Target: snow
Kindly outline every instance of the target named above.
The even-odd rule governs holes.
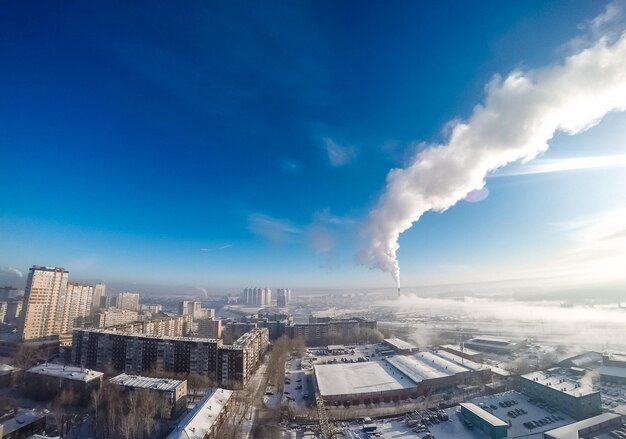
[[[211,431],[216,420],[228,402],[232,395],[233,391],[219,388],[209,393],[200,401],[192,412],[185,416],[172,433],[169,434],[166,439],[202,439]]]

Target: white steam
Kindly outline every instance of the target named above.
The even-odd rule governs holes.
[[[548,143],[558,130],[573,135],[584,131],[598,124],[608,112],[626,110],[626,32],[612,42],[607,36],[601,38],[591,46],[568,57],[560,64],[525,72],[515,71],[503,79],[497,76],[487,85],[485,103],[476,106],[468,120],[452,122],[448,143],[429,146],[416,155],[411,164],[403,169],[392,169],[387,176],[386,189],[375,207],[370,213],[364,228],[365,244],[359,251],[358,258],[361,263],[392,273],[399,288],[400,274],[397,257],[399,235],[408,229],[427,211],[443,212],[467,196],[470,192],[482,189],[489,173],[512,162],[531,160],[548,149]]]

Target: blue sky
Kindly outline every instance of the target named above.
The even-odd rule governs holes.
[[[494,75],[553,64],[568,54],[566,44],[607,7],[600,2],[377,2],[195,2],[129,2],[3,3],[0,7],[0,262],[6,276],[35,264],[64,266],[77,279],[232,287],[255,285],[306,287],[376,287],[393,285],[389,274],[355,263],[360,227],[383,191],[389,169],[407,166],[419,142],[442,142],[447,121],[467,117],[485,97],[485,86]],[[576,171],[488,178],[489,197],[478,203],[461,202],[444,213],[429,212],[411,229],[401,235],[399,257],[405,286],[536,276],[541,270],[532,264],[557,259],[572,248],[571,220],[611,214],[626,206],[624,168],[601,168]],[[596,127],[578,136],[558,135],[542,159],[626,154],[626,117],[612,113]]]

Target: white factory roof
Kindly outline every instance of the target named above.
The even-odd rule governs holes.
[[[579,431],[602,423],[620,417],[620,415],[609,413],[604,413],[593,417],[548,431],[544,433],[555,439],[579,439]]]
[[[458,352],[462,352],[469,355],[480,355],[483,353],[472,349],[470,349],[464,346],[462,347],[458,344],[455,345],[449,344],[445,345],[442,345],[441,348],[444,349],[449,349]]]
[[[580,382],[565,376],[558,373],[549,373],[541,371],[537,371],[521,376],[524,378],[573,396],[584,396],[595,392],[590,384]]]
[[[610,360],[625,362],[626,362],[626,354],[618,353],[612,353],[608,355],[608,356]]]
[[[453,362],[462,366],[468,369],[476,371],[480,370],[489,369],[494,373],[501,376],[510,376],[510,372],[507,371],[498,367],[472,361],[458,355],[443,350],[439,350],[434,352],[438,356]]]
[[[158,391],[163,391],[173,392],[185,381],[171,379],[155,378],[133,375],[123,373],[109,380],[111,383],[127,387],[158,390]]]
[[[385,341],[385,342],[400,350],[413,350],[418,348],[414,345],[401,339],[397,338],[388,338],[383,340]]]
[[[468,340],[468,342],[475,343],[485,343],[490,344],[507,345],[514,344],[514,342],[508,339],[498,337],[488,336],[478,336]]]
[[[385,359],[396,368],[408,376],[416,383],[430,379],[446,377],[454,375],[458,373],[467,372],[469,369],[454,363],[444,358],[437,356],[430,352],[422,352],[409,356],[393,356]]]
[[[65,366],[61,364],[56,364],[48,363],[35,366],[28,370],[29,373],[34,373],[42,375],[53,376],[65,379],[88,382],[102,377],[104,373],[75,366]]]
[[[166,439],[203,439],[211,430],[217,418],[231,397],[234,391],[218,388],[207,394],[196,406],[193,411],[186,415],[173,431],[168,435]]]
[[[320,365],[315,365],[315,373],[319,389],[322,396],[348,395],[364,393],[373,393],[404,389],[416,387],[411,379],[391,365],[382,361],[357,363]]]
[[[625,378],[626,380],[626,368],[624,367],[608,366],[602,366],[599,370],[600,375],[604,375],[614,377]]]
[[[460,406],[470,411],[490,424],[494,426],[504,426],[508,427],[508,424],[499,418],[476,405],[472,403],[461,403]]]

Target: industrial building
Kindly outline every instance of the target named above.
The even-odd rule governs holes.
[[[618,435],[611,435],[610,433],[615,430],[619,430],[623,428],[623,423],[620,415],[609,413],[605,413],[545,432],[542,439],[568,439],[591,438],[599,437],[604,434],[607,434],[607,437],[622,437]]]
[[[30,398],[38,400],[50,400],[60,393],[64,389],[71,389],[80,398],[84,400],[88,399],[92,390],[100,388],[103,378],[103,373],[82,367],[68,366],[57,364],[44,364],[33,367],[25,372],[24,380],[25,390],[25,394]]]
[[[170,379],[145,377],[145,376],[130,375],[123,373],[109,380],[109,382],[128,390],[137,391],[156,392],[162,399],[164,404],[161,413],[158,414],[160,418],[175,419],[187,408],[187,381]]]
[[[387,346],[393,350],[397,354],[409,354],[417,351],[419,349],[414,345],[398,338],[389,338],[383,340],[383,345]]]
[[[353,405],[398,401],[450,390],[457,386],[486,381],[484,376],[490,376],[490,371],[474,371],[430,352],[422,352],[412,355],[395,355],[380,361],[318,365],[314,366],[316,384],[320,394],[326,403]]]
[[[461,415],[468,426],[476,426],[485,433],[492,439],[502,439],[506,437],[508,432],[508,424],[497,417],[478,406],[472,403],[460,403]]]
[[[441,349],[450,353],[477,363],[481,363],[483,360],[483,354],[478,351],[470,349],[463,344],[457,345],[448,344],[440,346]]]
[[[545,372],[541,371],[535,372],[520,376],[520,389],[522,393],[532,398],[540,400],[565,413],[578,420],[584,419],[601,413],[601,399],[600,392],[594,390],[590,385],[566,376],[560,373],[560,368],[552,368]]]
[[[602,366],[599,370],[600,377],[602,382],[608,382],[620,384],[626,384],[626,354],[619,354],[613,353],[613,354],[602,355]]]
[[[399,401],[404,399],[417,397],[417,386],[410,378],[385,361],[341,364],[316,365],[314,368],[316,385],[326,404],[346,405],[377,404],[383,402]]]
[[[464,347],[477,351],[509,355],[522,347],[521,343],[507,339],[496,337],[489,337],[484,336],[480,337],[476,337],[466,341],[463,343]]]
[[[230,407],[232,404],[232,391],[218,388],[207,393],[203,399],[199,402],[193,410],[188,413],[167,437],[166,439],[218,439],[217,435],[220,427],[228,415]]]

